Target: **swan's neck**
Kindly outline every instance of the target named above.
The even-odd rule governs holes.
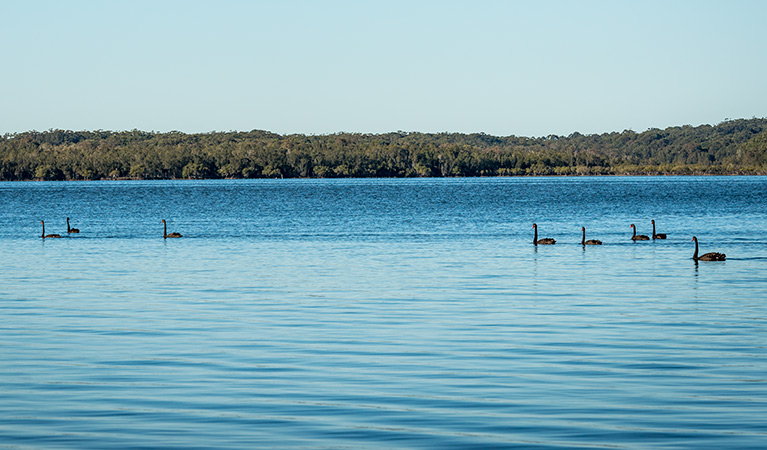
[[[163,223],[164,229],[163,233],[163,237],[166,238],[167,238],[167,225],[164,221]]]
[[[693,242],[695,242],[695,248],[693,258],[694,260],[698,260],[698,254],[699,250],[698,243],[697,239]]]
[[[70,226],[70,222],[68,217],[67,220],[67,231],[69,232],[71,230]]]
[[[654,221],[652,224],[653,229],[652,227],[652,234],[655,235],[656,233],[656,229]]]
[[[585,245],[585,229],[583,229],[582,232],[582,240],[581,244],[584,245]]]
[[[42,235],[41,235],[44,239],[45,233],[44,222],[41,222],[42,226]]]
[[[632,227],[633,231],[633,236],[631,237],[636,237],[636,227],[634,227],[636,226]]]
[[[538,236],[537,227],[534,227],[534,236],[533,243],[537,245]]]

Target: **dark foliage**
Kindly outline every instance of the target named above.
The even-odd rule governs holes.
[[[263,131],[186,134],[178,132],[160,133],[137,131],[34,131],[0,136],[0,180],[46,180],[216,178],[343,177],[417,177],[633,174],[767,174],[767,119],[728,120],[717,125],[671,127],[663,130],[651,129],[641,133],[629,131],[590,135],[549,136],[538,138],[492,136],[482,133],[473,134],[441,133],[437,134],[400,132],[381,134],[338,133],[329,135],[280,135]]]

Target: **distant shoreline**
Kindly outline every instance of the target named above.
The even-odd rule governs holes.
[[[214,181],[226,181],[269,180],[273,181],[282,180],[354,180],[377,179],[421,180],[434,179],[483,179],[506,178],[576,178],[599,177],[609,178],[632,177],[644,177],[648,178],[657,177],[758,177],[767,176],[767,172],[760,173],[723,173],[661,174],[610,174],[588,175],[507,175],[485,176],[459,176],[445,177],[441,176],[425,177],[336,177],[332,178],[304,177],[262,178],[172,178],[163,179],[115,178],[91,179],[49,180],[34,179],[20,180],[0,180],[2,182],[22,183],[59,182],[92,182],[97,181],[102,182],[137,181],[179,181],[183,182]]]
[[[231,179],[271,178],[427,178],[525,176],[666,176],[689,175],[767,175],[767,118],[730,120],[716,125],[669,127],[664,130],[652,129],[639,133],[630,130],[592,135],[550,136],[535,138],[483,134],[398,132],[379,134],[343,133],[324,135],[281,135],[262,130],[189,134],[177,132],[161,133],[138,131],[74,131],[64,130],[34,131],[0,136],[0,181]]]

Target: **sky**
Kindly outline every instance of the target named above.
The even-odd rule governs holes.
[[[501,136],[565,136],[575,132],[586,134],[719,123],[727,119],[767,117],[767,2],[759,0],[698,1],[549,1],[433,0],[339,1],[258,0],[172,1],[54,1],[3,1],[0,25],[0,134],[49,129],[174,131],[191,132],[268,130],[279,134],[382,133],[393,131],[483,133]]]

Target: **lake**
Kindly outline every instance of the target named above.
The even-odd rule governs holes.
[[[136,449],[523,448],[766,448],[767,427],[767,177],[578,177],[562,178],[396,179],[34,182],[0,184],[0,448]],[[726,262],[692,262],[692,235],[699,237],[701,252],[726,252]],[[632,222],[640,234],[652,234],[651,218],[668,240],[631,241]],[[556,238],[557,244],[533,246],[532,224],[537,222],[540,236]],[[581,227],[604,245],[581,247]],[[163,240],[161,219],[184,238]],[[41,220],[63,239],[41,239]],[[81,233],[66,235],[66,216]]]

